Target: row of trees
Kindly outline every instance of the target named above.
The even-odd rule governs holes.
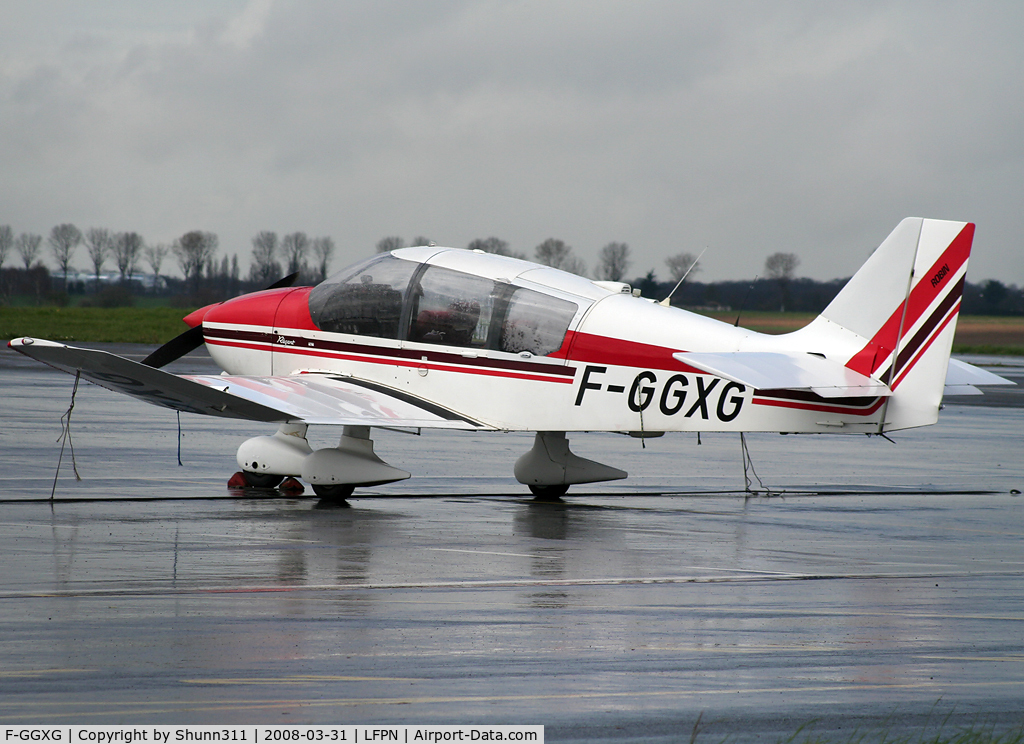
[[[90,228],[84,234],[72,223],[53,226],[48,242],[65,282],[76,247],[84,242],[88,251],[97,286],[104,263],[112,257],[123,282],[131,282],[143,257],[147,261],[154,275],[158,275],[168,253],[174,254],[185,280],[184,287],[193,294],[198,294],[204,272],[210,278],[216,273],[213,259],[218,247],[217,234],[191,230],[170,244],[147,245],[137,232],[113,232],[105,228]],[[309,238],[306,233],[299,231],[279,237],[275,231],[261,231],[253,237],[249,282],[259,286],[267,286],[287,274],[300,273],[299,282],[311,284],[325,279],[336,246],[330,237]],[[574,253],[572,247],[560,239],[548,238],[535,247],[533,261],[580,275],[587,275],[587,264]],[[593,275],[596,280],[625,281],[632,261],[629,245],[623,242],[610,242],[599,251],[598,264]],[[12,246],[20,254],[27,270],[38,259],[42,236],[23,233],[15,239],[9,225],[0,226],[0,268]],[[764,275],[779,282],[783,310],[788,303],[788,288],[800,261],[793,253],[776,253],[766,259]],[[670,281],[677,283],[687,276],[701,271],[697,260],[691,253],[683,252],[665,259]],[[467,249],[526,259],[526,255],[512,250],[507,241],[492,236],[473,240],[467,245]],[[386,252],[407,246],[400,236],[387,236],[376,243],[377,252]],[[417,236],[410,245],[433,245],[429,238]],[[656,281],[652,268],[641,281]],[[233,275],[237,282],[237,259]]]
[[[180,288],[194,296],[199,294],[203,283],[217,285],[218,290],[241,285],[237,255],[223,257],[219,266],[215,260],[220,241],[215,233],[196,230],[187,232],[170,244],[149,244],[136,232],[115,232],[105,228],[89,228],[83,232],[70,222],[53,227],[46,241],[63,282],[63,291],[68,291],[68,278],[77,249],[84,244],[88,254],[96,292],[100,290],[100,277],[109,261],[114,261],[122,285],[130,286],[145,260],[154,277],[159,277],[167,256],[173,256],[184,278]],[[279,241],[276,233],[263,231],[253,238],[253,258],[250,270],[250,281],[264,287],[286,273],[300,272],[300,281],[314,283],[325,278],[336,247],[330,237],[309,238],[303,231],[287,234]],[[10,225],[0,225],[0,270],[10,255],[18,254],[27,272],[42,263],[43,236],[30,233],[15,235]]]
[[[571,246],[556,238],[548,238],[535,247],[533,261],[583,276],[587,275],[586,263],[574,254]],[[625,281],[632,262],[630,248],[626,242],[609,242],[599,251],[598,264],[592,278],[608,281]],[[764,276],[779,282],[784,287],[791,281],[800,262],[798,257],[791,253],[775,253],[766,259]],[[681,252],[664,260],[669,277],[673,284],[700,271],[698,259],[688,252]],[[528,259],[526,254],[511,250],[508,242],[494,236],[473,240],[467,245],[467,249],[524,259]],[[399,236],[388,236],[377,242],[376,248],[379,253],[406,247],[405,241]],[[427,238],[421,236],[413,239],[411,246],[425,246],[434,244]],[[656,281],[652,268],[645,277],[647,281]]]
[[[98,291],[100,275],[108,261],[113,261],[122,284],[129,286],[144,261],[156,277],[168,256],[173,255],[185,280],[163,277],[174,293],[217,299],[269,285],[287,274],[299,272],[299,283],[313,284],[326,278],[336,247],[331,237],[309,238],[305,232],[293,232],[280,237],[273,231],[261,231],[252,238],[252,256],[247,281],[242,278],[237,255],[214,260],[220,243],[216,234],[197,230],[188,232],[169,244],[147,244],[140,234],[91,227],[83,233],[71,223],[55,225],[45,241],[59,269],[64,292],[76,248],[85,244]],[[646,296],[660,299],[672,293],[672,303],[687,306],[734,307],[815,312],[823,308],[845,284],[845,279],[825,282],[794,278],[801,260],[794,254],[778,252],[766,258],[762,275],[753,281],[701,283],[694,278],[701,270],[699,262],[691,253],[682,252],[664,260],[668,279],[661,282],[653,269],[629,281]],[[40,262],[44,237],[29,233],[15,234],[10,225],[0,225],[0,270],[10,256],[17,255],[26,269],[17,277],[5,269],[4,296],[18,291],[17,287],[30,286],[41,299],[43,282],[49,285],[48,273]],[[1024,314],[1024,289],[994,280],[964,286],[963,312],[979,314]],[[562,240],[550,238],[535,246],[532,258],[535,262],[586,276],[586,263]],[[628,243],[611,241],[600,250],[594,279],[625,282],[632,260]],[[526,259],[527,255],[512,250],[508,242],[494,236],[472,240],[467,249]],[[387,236],[376,243],[378,253],[407,246],[400,236]],[[431,239],[418,235],[410,245],[433,245]]]
[[[250,280],[263,286],[270,284],[286,275],[299,272],[301,281],[307,283],[316,283],[326,278],[329,264],[335,252],[335,245],[331,237],[325,236],[310,239],[304,232],[296,232],[284,235],[279,242],[277,232],[261,231],[252,240],[253,254],[250,272]],[[309,263],[310,257],[314,263]]]
[[[112,258],[122,281],[130,282],[138,272],[143,258],[149,263],[154,275],[158,275],[165,258],[172,249],[178,253],[180,241],[176,241],[174,247],[161,244],[147,245],[137,232],[114,232],[106,228],[89,228],[84,233],[71,223],[64,223],[53,227],[47,239],[47,243],[56,264],[66,281],[76,249],[84,243],[97,283],[105,263]],[[10,225],[0,225],[0,269],[11,251],[18,253],[27,271],[39,262],[43,239],[41,235],[23,232],[15,238]]]

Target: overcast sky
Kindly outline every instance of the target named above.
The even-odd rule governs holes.
[[[169,242],[192,228],[219,234],[221,255],[237,253],[244,271],[250,262],[252,236],[261,230],[333,236],[338,248],[333,270],[370,254],[381,236],[424,237],[461,248],[474,238],[496,235],[526,254],[547,237],[562,238],[593,268],[599,248],[612,240],[632,248],[631,277],[652,269],[666,279],[665,258],[681,251],[704,254],[702,280],[753,278],[773,251],[794,252],[802,259],[797,274],[822,279],[849,276],[904,216],[975,221],[978,227],[968,279],[1024,283],[1024,4],[1017,2],[690,2],[586,1],[317,2],[214,0],[184,2],[0,0],[0,224],[45,235],[59,222],[141,232],[147,242]],[[88,267],[87,251],[80,247],[73,265]]]

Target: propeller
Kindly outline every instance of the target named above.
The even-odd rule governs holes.
[[[189,329],[157,349],[141,362],[142,364],[156,368],[162,367],[199,347],[204,341],[202,323]]]
[[[283,288],[292,286],[299,276],[299,272],[295,272],[278,280],[265,288],[264,290]]]
[[[204,343],[204,338],[202,322],[177,336],[160,347],[143,360],[142,364],[156,368],[160,368],[196,349]],[[295,272],[269,285],[265,290],[289,287],[297,280],[299,273]]]

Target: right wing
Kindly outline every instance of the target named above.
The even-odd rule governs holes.
[[[8,342],[10,348],[70,374],[76,374],[107,389],[126,394],[149,403],[185,412],[265,422],[344,425],[409,428],[438,428],[464,430],[490,430],[494,428],[416,396],[373,383],[330,374],[306,374],[291,376],[239,376],[211,375],[179,376],[103,351],[78,348],[40,339],[20,338]]]

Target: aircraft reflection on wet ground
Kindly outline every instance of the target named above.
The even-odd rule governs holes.
[[[233,442],[252,435],[227,422],[184,416],[180,469],[175,416],[90,386],[79,391],[71,428],[81,483],[63,468],[53,505],[49,497],[70,386],[67,376],[27,371],[5,355],[0,383],[4,490],[0,526],[0,719],[6,723],[178,723],[437,722],[543,723],[550,741],[687,739],[699,714],[708,740],[777,740],[812,718],[819,734],[885,725],[893,735],[953,710],[950,724],[1020,726],[1024,685],[1024,518],[1021,410],[1014,398],[998,407],[948,406],[937,426],[884,439],[758,436],[748,438],[757,476],[783,498],[742,498],[743,473],[737,436],[667,437],[645,443],[609,434],[580,439],[579,449],[630,470],[628,484],[583,490],[560,504],[533,504],[507,467],[530,444],[528,435],[471,435],[473,458],[465,458],[465,435],[384,433],[377,445],[424,476],[370,491],[400,499],[352,499],[352,509],[316,509],[314,499],[235,498],[224,488]]]

